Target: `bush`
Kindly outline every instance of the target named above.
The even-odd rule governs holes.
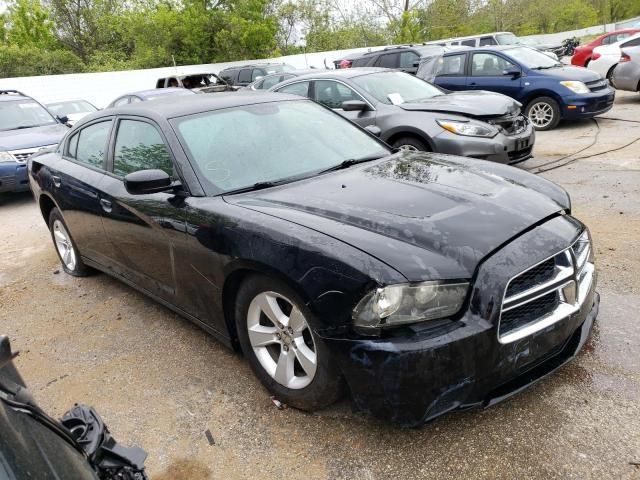
[[[79,57],[66,50],[46,50],[33,47],[0,46],[0,78],[75,73],[84,71],[84,66]]]

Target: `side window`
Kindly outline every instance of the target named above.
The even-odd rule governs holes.
[[[79,136],[79,133],[76,133],[70,138],[66,152],[66,156],[73,158],[76,158],[77,145]]]
[[[364,57],[358,58],[352,61],[352,68],[356,68],[363,67],[367,65],[371,59],[371,57],[370,56],[366,56]]]
[[[363,100],[360,96],[350,88],[343,84],[334,81],[326,80],[317,80],[314,85],[315,95],[315,101],[333,109],[339,109],[344,101],[355,100]]]
[[[232,85],[236,83],[235,81],[236,71],[232,70],[228,70],[220,73],[220,77],[226,82]]]
[[[136,171],[148,169],[160,169],[174,177],[173,166],[169,152],[161,136],[155,127],[145,122],[124,119],[120,121],[115,144],[113,174],[123,176]]]
[[[406,52],[402,52],[399,57],[399,68],[413,68],[415,63],[419,60],[419,56],[414,52],[408,51]]]
[[[77,141],[75,159],[80,162],[99,168],[104,168],[104,163],[107,140],[111,129],[112,121],[110,120],[90,125],[79,131],[79,137]]]
[[[267,75],[267,74],[264,70],[260,69],[254,69],[252,75],[251,80],[252,82],[256,80],[259,77],[263,77]]]
[[[238,83],[250,83],[252,78],[252,69],[241,69],[239,73],[238,79]]]
[[[125,96],[115,101],[113,105],[115,107],[117,107],[125,105],[129,103],[129,96]]]
[[[279,83],[284,80],[282,75],[272,75],[265,78],[260,82],[260,86],[256,86],[257,89],[268,89]]]
[[[601,44],[604,45],[608,45],[612,43],[612,38],[613,40],[614,35],[610,35],[602,39]]]
[[[464,40],[459,43],[464,46],[475,47],[476,45],[476,39],[467,39],[469,40]]]
[[[494,38],[495,37],[489,36],[485,36],[487,37],[481,37],[479,42],[479,46],[485,46],[496,45],[498,44]]]
[[[515,66],[503,58],[494,54],[488,53],[477,53],[472,55],[471,74],[473,76],[502,76],[504,71],[508,68]]]
[[[464,75],[465,61],[465,54],[456,54],[458,55],[453,55],[442,57],[439,63],[438,68],[436,74],[438,76],[459,76]]]
[[[396,53],[392,53],[394,54],[389,54],[381,55],[378,59],[376,63],[376,67],[391,68],[398,68],[398,59],[399,55]]]
[[[301,96],[304,97],[308,97],[308,93],[309,87],[310,82],[300,82],[284,86],[278,90],[278,92]]]
[[[632,34],[628,33],[622,33],[617,35],[617,41],[621,41],[627,38]]]

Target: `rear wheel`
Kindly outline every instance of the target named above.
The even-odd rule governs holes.
[[[611,84],[612,80],[613,73],[617,65],[617,64],[610,68],[606,75],[606,79],[610,82],[608,83]]]
[[[525,110],[525,113],[533,125],[536,130],[542,130],[540,131],[550,130],[556,127],[560,120],[560,109],[558,104],[552,97],[538,97],[529,102]]]
[[[417,138],[413,136],[404,136],[394,141],[392,145],[395,148],[405,151],[430,151],[430,149],[422,140]]]
[[[49,218],[49,227],[54,244],[63,268],[65,272],[71,275],[80,277],[87,276],[90,272],[89,268],[85,265],[61,215],[57,208],[53,208],[50,213]]]
[[[256,375],[267,389],[281,401],[291,406],[305,410],[317,410],[334,403],[342,393],[342,379],[328,349],[312,330],[314,317],[299,296],[284,283],[266,276],[256,275],[248,278],[241,286],[237,295],[235,317],[239,340],[243,351]]]

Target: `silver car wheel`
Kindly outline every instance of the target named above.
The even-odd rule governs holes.
[[[529,118],[535,127],[540,128],[544,128],[551,124],[554,118],[554,114],[553,107],[547,103],[542,102],[540,103],[536,103],[530,108],[529,113]]]
[[[71,239],[64,225],[61,221],[56,219],[53,224],[53,234],[56,247],[62,261],[62,262],[67,269],[72,271],[75,270],[77,261],[75,249],[71,241]]]
[[[397,147],[399,150],[404,151],[415,152],[419,152],[420,150],[416,147],[414,145],[406,144],[405,145],[401,145]]]
[[[260,364],[269,375],[278,383],[290,389],[303,389],[311,383],[317,370],[317,351],[311,331],[303,314],[293,302],[282,295],[271,291],[259,293],[250,303],[247,316],[247,327],[250,344]]]

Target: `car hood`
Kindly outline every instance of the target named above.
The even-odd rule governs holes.
[[[0,131],[0,151],[27,149],[56,144],[61,140],[64,135],[69,129],[65,126],[61,124],[54,124],[45,126],[16,130]]]
[[[570,208],[566,192],[548,181],[514,168],[487,162],[437,154],[402,152],[381,160],[273,188],[242,194],[224,196],[225,201],[296,223],[338,239],[384,262],[412,281],[471,278],[480,261],[493,251],[517,235],[548,218]]]
[[[559,81],[564,80],[569,80],[580,81],[584,83],[599,80],[601,79],[600,74],[588,69],[582,67],[568,66],[553,68],[545,70],[533,70],[532,72],[549,77],[556,77]]]
[[[515,100],[507,96],[493,92],[483,91],[463,91],[442,95],[422,100],[418,102],[406,103],[398,105],[401,108],[408,111],[422,111],[455,113],[475,117],[481,117],[500,116],[509,114],[513,114],[519,111],[521,104]]]

